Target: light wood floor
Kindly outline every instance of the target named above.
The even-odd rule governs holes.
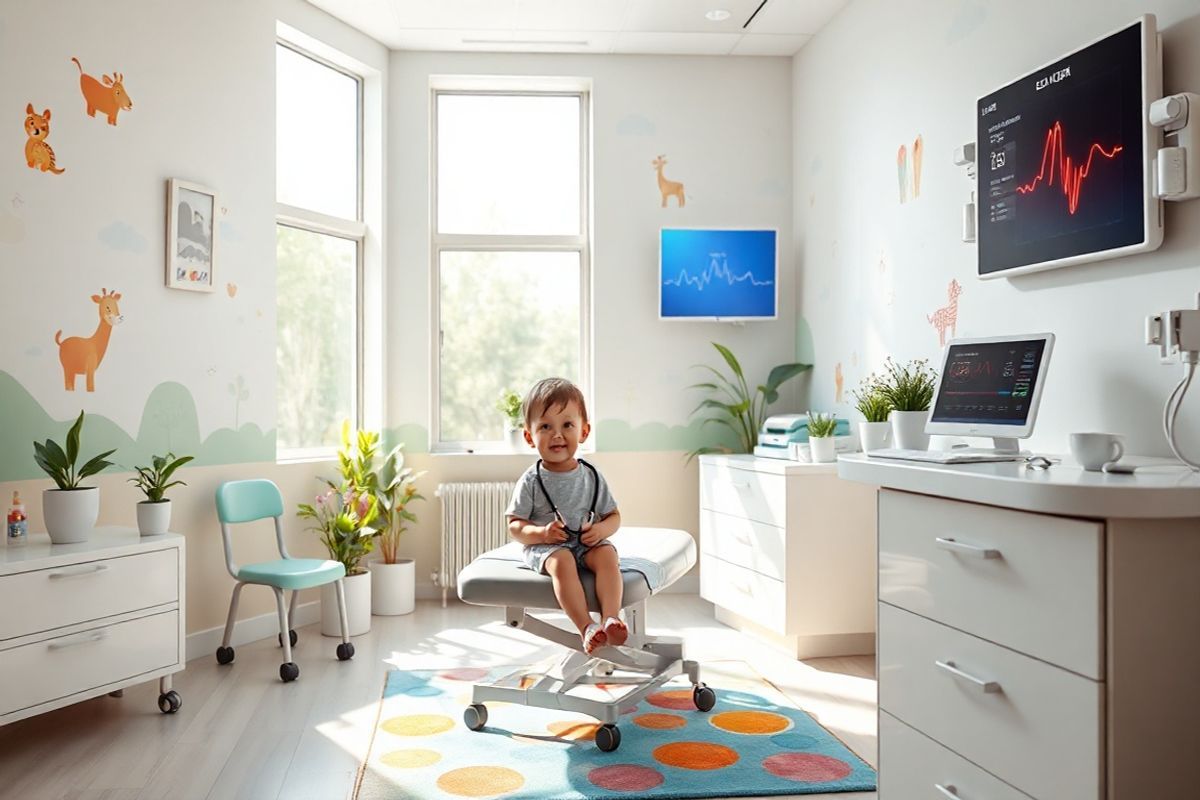
[[[156,709],[157,681],[127,689],[123,698],[102,697],[0,728],[0,797],[27,800],[172,800],[237,798],[339,800],[348,796],[368,743],[386,669],[395,668],[436,668],[534,663],[553,654],[556,646],[504,626],[498,610],[453,603],[445,610],[436,602],[420,602],[415,613],[401,617],[374,617],[371,633],[355,639],[356,655],[352,662],[338,662],[333,654],[337,640],[321,637],[316,625],[301,628],[294,658],[302,670],[298,682],[283,685],[277,674],[281,653],[274,638],[239,647],[234,665],[219,667],[212,656],[196,659],[174,678],[184,706],[175,716],[162,715]],[[686,637],[688,658],[715,662],[736,658],[747,662],[872,765],[877,765],[874,662],[872,656],[795,661],[713,620],[712,606],[694,595],[663,595],[648,601],[648,632]],[[873,793],[804,796],[808,798],[875,798]]]

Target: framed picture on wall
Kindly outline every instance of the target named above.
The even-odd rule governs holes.
[[[216,285],[214,276],[215,262],[215,215],[219,207],[215,191],[201,185],[177,179],[168,179],[166,285],[170,288],[211,292]]]

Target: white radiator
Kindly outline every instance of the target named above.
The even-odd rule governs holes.
[[[458,572],[480,554],[507,543],[509,537],[504,513],[512,496],[515,484],[511,482],[441,483],[435,493],[441,501],[441,550],[440,569],[432,575],[434,584],[442,587],[442,606],[446,606],[448,592],[456,586]]]

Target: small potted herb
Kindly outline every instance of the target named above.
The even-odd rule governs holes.
[[[107,451],[94,457],[77,470],[76,463],[79,453],[81,432],[85,413],[82,411],[68,432],[64,448],[51,439],[34,443],[36,464],[57,484],[57,489],[46,489],[43,493],[43,513],[46,527],[53,544],[79,543],[87,540],[98,517],[99,507],[99,491],[97,487],[80,486],[80,481],[100,472],[112,464],[105,459],[116,450]]]
[[[869,452],[886,447],[891,428],[889,418],[892,408],[891,402],[883,391],[878,378],[872,374],[859,389],[852,392],[857,410],[864,416],[864,421],[859,423],[861,445],[864,452]]]
[[[164,534],[168,531],[171,513],[171,501],[163,496],[166,490],[178,485],[187,485],[182,481],[170,481],[171,476],[181,466],[192,460],[192,456],[177,457],[169,452],[163,456],[152,456],[151,466],[134,466],[137,476],[127,480],[135,485],[146,495],[146,500],[137,504],[137,519],[139,532],[143,536]]]
[[[927,450],[929,443],[929,436],[925,431],[936,382],[936,375],[929,367],[926,359],[913,360],[902,366],[895,363],[889,358],[885,363],[886,374],[880,383],[880,390],[893,407],[890,416],[894,442],[899,449]]]
[[[814,414],[809,410],[808,415],[808,431],[810,450],[810,458],[813,463],[830,463],[836,461],[836,445],[834,437],[837,425],[835,414]]]
[[[515,451],[525,450],[525,444],[523,433],[522,400],[521,396],[510,389],[504,389],[494,407],[505,416],[505,428],[506,438],[511,449]]]

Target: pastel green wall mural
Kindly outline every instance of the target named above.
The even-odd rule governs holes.
[[[172,451],[180,455],[195,455],[194,465],[213,465],[254,462],[273,462],[275,458],[275,434],[273,430],[264,432],[255,424],[245,424],[235,429],[221,428],[201,438],[195,403],[187,388],[175,382],[163,382],[148,395],[136,436],[132,436],[103,415],[88,413],[85,422],[83,444],[86,452],[97,452],[114,448],[118,451],[109,459],[121,469],[148,462],[152,455]],[[51,438],[61,442],[74,419],[54,420],[11,374],[0,370],[0,408],[4,408],[4,424],[0,426],[0,481],[30,479],[44,476],[33,460],[33,440]]]

